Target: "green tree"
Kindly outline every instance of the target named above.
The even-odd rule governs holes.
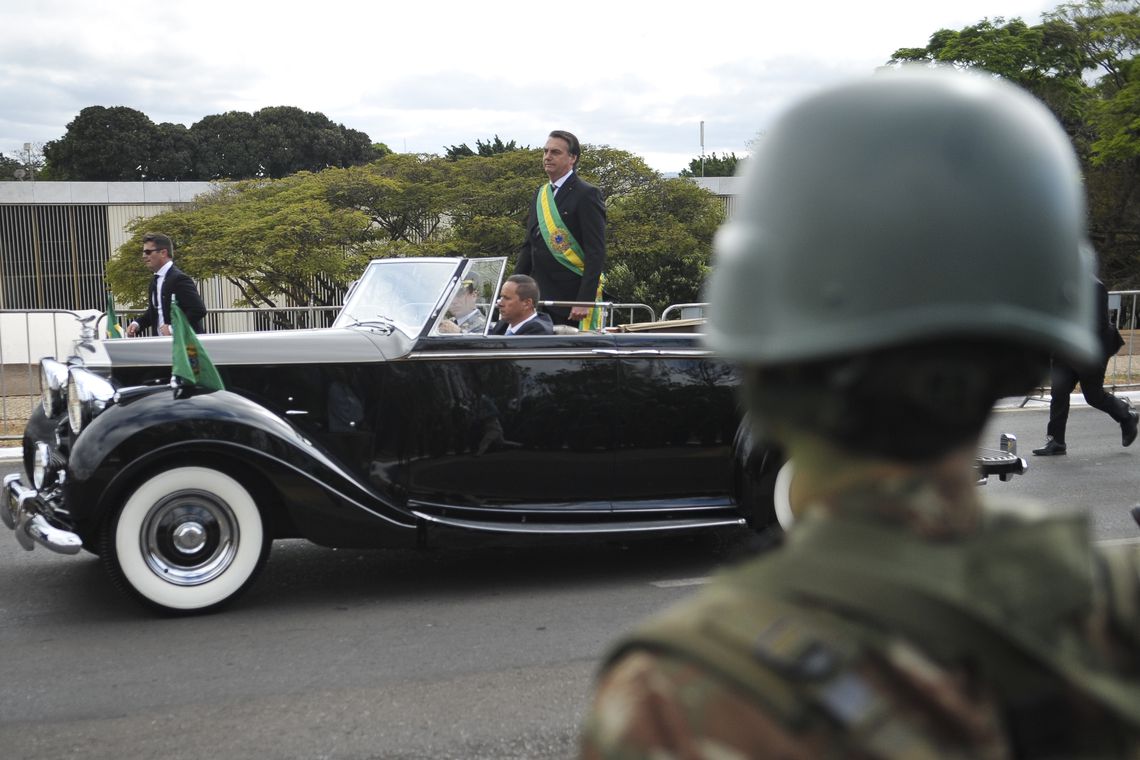
[[[699,301],[702,284],[708,272],[714,234],[724,218],[723,204],[715,195],[686,179],[660,179],[642,185],[627,194],[613,199],[608,214],[606,296],[619,302],[647,303],[658,312],[670,304]]]
[[[194,277],[220,276],[235,284],[242,294],[238,306],[337,305],[343,286],[359,275],[368,259],[363,247],[369,220],[358,211],[331,206],[324,177],[303,172],[275,181],[252,180],[220,186],[185,210],[176,210],[132,223],[132,238],[115,252],[107,266],[107,281],[119,300],[144,303],[150,276],[138,254],[145,230],[161,230],[175,241],[178,266]]]
[[[231,111],[218,115],[207,116],[191,126],[190,131],[197,143],[196,168],[198,177],[203,180],[218,179],[244,179],[267,176],[267,169],[261,162],[261,153],[256,125],[253,116],[247,112]]]
[[[52,178],[60,180],[125,181],[142,179],[147,173],[151,148],[159,131],[147,115],[134,109],[118,106],[110,108],[92,106],[83,109],[67,127],[65,135],[58,140],[48,142],[43,150]]]
[[[497,134],[492,139],[486,142],[476,139],[476,149],[472,150],[466,143],[450,146],[445,149],[445,157],[450,160],[456,160],[463,158],[477,156],[487,157],[503,153],[525,149],[519,147],[513,139],[505,144]]]
[[[583,178],[599,187],[603,197],[608,199],[626,194],[641,186],[659,179],[661,175],[649,167],[642,158],[629,152],[604,145],[583,145],[580,161],[577,169]],[[536,150],[537,159],[535,165],[536,175],[540,181],[546,177],[541,172],[541,150]]]
[[[925,47],[896,49],[889,63],[934,62],[988,70],[1021,85],[1047,105],[1065,128],[1082,163],[1088,195],[1090,234],[1100,256],[1105,280],[1112,288],[1140,287],[1140,166],[1140,87],[1135,57],[1140,49],[1140,4],[1134,0],[1086,0],[1062,4],[1043,16],[1042,23],[1031,26],[1021,20],[987,19],[957,31],[944,29],[934,32]]]
[[[383,143],[373,144],[367,134],[332,122],[325,115],[287,106],[265,108],[253,114],[235,111],[207,116],[190,127],[169,123],[156,125],[144,114],[131,108],[93,106],[85,109],[68,125],[66,135],[44,147],[48,162],[46,177],[65,180],[137,180],[246,179],[260,177],[282,177],[295,172],[365,164],[391,152]]]
[[[195,162],[197,147],[195,139],[185,125],[172,123],[163,123],[158,125],[150,147],[146,179],[154,181],[188,181],[198,179]]]
[[[299,171],[319,171],[326,168],[364,164],[376,157],[370,139],[363,133],[334,123],[322,114],[288,106],[276,106],[262,109],[253,114],[252,126],[259,168],[265,176],[280,178]]]
[[[135,236],[116,253],[106,271],[115,296],[125,302],[140,302],[145,296],[149,276],[139,260],[138,249],[143,231],[158,228],[176,239],[178,265],[195,276],[221,275],[241,288],[243,305],[329,304],[370,258],[406,256],[515,256],[525,239],[525,224],[538,187],[544,182],[540,149],[519,149],[456,161],[433,155],[389,154],[370,164],[227,184],[198,199],[191,207],[140,221],[131,229]],[[584,148],[581,173],[610,193],[613,276],[611,280],[640,300],[652,298],[655,307],[695,296],[708,261],[712,232],[719,220],[720,202],[689,182],[664,182],[638,157],[615,148]],[[641,278],[650,285],[633,288]]]
[[[715,152],[703,158],[698,157],[691,160],[687,169],[684,169],[678,174],[682,177],[725,177],[734,175],[740,160],[734,153],[718,156]]]
[[[23,168],[21,163],[17,159],[4,156],[0,151],[0,181],[12,181],[17,180],[16,171]]]

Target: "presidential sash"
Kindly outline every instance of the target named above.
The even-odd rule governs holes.
[[[551,183],[546,183],[544,187],[538,194],[536,208],[540,231],[545,242],[557,262],[581,277],[584,273],[584,257],[581,252],[581,247],[571,234],[561,218],[554,200],[554,195]],[[594,306],[580,323],[579,330],[600,330],[602,326],[602,308]],[[599,278],[595,301],[600,302],[603,297],[604,273]]]

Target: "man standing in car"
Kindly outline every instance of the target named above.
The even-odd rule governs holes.
[[[580,145],[577,137],[562,129],[550,133],[543,150],[543,168],[550,180],[536,191],[527,225],[527,237],[519,256],[516,273],[533,276],[546,299],[558,301],[596,302],[601,300],[605,260],[606,208],[599,189],[579,177],[576,170],[580,156]],[[584,329],[601,329],[600,309],[583,306],[570,307],[546,307],[555,323],[578,326]]]

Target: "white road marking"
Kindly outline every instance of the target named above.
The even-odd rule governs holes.
[[[659,588],[672,588],[701,585],[709,583],[712,579],[711,577],[700,577],[698,578],[669,580],[655,581],[650,584]]]
[[[1130,538],[1109,539],[1096,541],[1095,543],[1102,546],[1129,545],[1136,544],[1140,544],[1140,537]]]

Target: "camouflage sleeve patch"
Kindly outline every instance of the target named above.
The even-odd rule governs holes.
[[[637,758],[716,758],[726,760],[776,757],[790,760],[817,757],[824,747],[810,737],[793,736],[742,694],[684,661],[636,650],[610,668],[599,683],[595,700],[583,730],[581,749],[582,760],[621,760]]]

